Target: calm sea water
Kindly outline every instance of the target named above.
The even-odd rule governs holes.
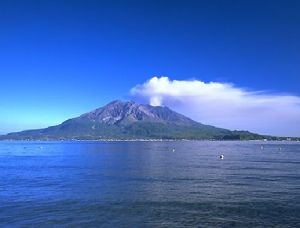
[[[0,226],[24,226],[45,227],[49,226],[96,227],[224,227],[234,226],[239,227],[300,227],[300,143],[264,142],[187,142],[0,142]],[[224,160],[219,159],[220,154],[224,154]]]

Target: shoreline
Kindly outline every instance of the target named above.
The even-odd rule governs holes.
[[[213,142],[300,142],[300,139],[293,139],[289,140],[285,139],[271,140],[261,140],[257,139],[251,140],[225,140],[205,139],[0,139],[0,142],[10,142],[14,141],[25,142],[202,142],[206,141]]]

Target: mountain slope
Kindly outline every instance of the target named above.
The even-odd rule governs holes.
[[[117,100],[110,103],[103,107],[99,108],[75,118],[65,121],[61,124],[43,129],[22,131],[22,132],[11,133],[1,137],[1,139],[90,139],[259,139],[264,137],[247,132],[236,131],[232,131],[207,125],[201,124],[173,111],[166,107],[155,107],[148,105],[144,105],[133,102],[125,102]]]

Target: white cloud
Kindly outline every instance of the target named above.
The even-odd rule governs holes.
[[[240,88],[228,83],[210,82],[208,83],[197,80],[171,80],[167,77],[153,77],[142,85],[138,85],[131,89],[130,94],[137,99],[146,99],[150,104],[155,106],[162,105],[167,106],[176,111],[192,118],[193,119],[203,123],[231,129],[248,130],[263,134],[267,134],[287,136],[300,136],[300,97],[288,95],[282,95],[270,94],[260,91],[250,91]]]

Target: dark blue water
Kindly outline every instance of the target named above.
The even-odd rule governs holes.
[[[242,227],[295,227],[300,226],[300,143],[238,142],[187,142],[0,142],[0,226],[46,227],[59,226],[92,227],[185,227],[227,227],[231,226]],[[219,159],[219,154],[224,154],[224,160]]]

